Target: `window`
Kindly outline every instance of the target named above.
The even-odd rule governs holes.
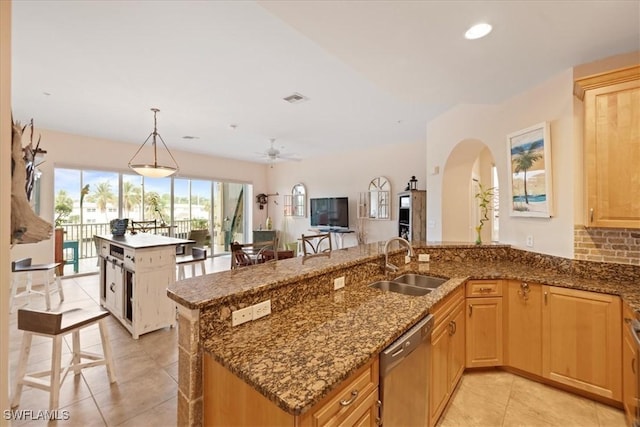
[[[65,240],[80,240],[80,259],[97,256],[92,236],[110,233],[109,221],[118,218],[128,218],[132,220],[157,220],[159,224],[165,223],[172,226],[159,231],[186,239],[192,230],[199,228],[205,230],[205,239],[202,243],[210,246],[210,251],[213,255],[228,252],[231,239],[244,242],[251,225],[246,223],[245,211],[249,212],[252,207],[243,202],[251,187],[246,184],[182,178],[147,178],[134,174],[104,171],[56,168],[54,174],[55,207],[56,223],[60,223],[65,230]]]

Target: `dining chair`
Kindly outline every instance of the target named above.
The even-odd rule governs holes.
[[[270,260],[277,260],[277,239],[272,241],[263,241],[255,243],[239,244],[241,243],[235,242],[231,243],[231,269],[257,264],[263,263]],[[269,256],[267,256],[266,252],[271,252]]]
[[[328,253],[332,251],[332,245],[331,232],[321,233],[312,235],[308,235],[302,234],[301,240],[302,242],[302,247],[304,256],[312,255],[315,254]]]
[[[147,233],[153,230],[154,234],[157,229],[157,220],[153,219],[155,220],[151,220],[139,221],[131,220],[131,234],[135,234],[139,232]]]

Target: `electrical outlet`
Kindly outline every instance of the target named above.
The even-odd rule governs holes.
[[[534,239],[532,235],[527,235],[526,238],[526,246],[529,247],[533,247],[534,245]]]
[[[345,284],[345,278],[346,277],[342,276],[335,279],[334,280],[334,290],[338,290],[339,289],[344,288]]]
[[[411,257],[409,255],[405,255],[405,264],[407,264],[411,262]]]
[[[268,315],[271,313],[271,305],[270,300],[267,300],[260,303],[256,304],[252,306],[253,310],[253,314],[252,316],[253,320],[255,320]]]
[[[232,312],[232,326],[236,326],[249,321],[253,320],[253,310],[251,306],[245,308],[237,310]]]
[[[429,262],[430,260],[430,255],[428,254],[419,254],[418,257],[418,261],[421,262]]]

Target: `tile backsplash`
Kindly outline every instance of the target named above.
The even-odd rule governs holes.
[[[574,256],[576,260],[580,260],[617,263],[622,264],[640,265],[640,229],[587,228],[581,225],[576,225],[574,229]]]

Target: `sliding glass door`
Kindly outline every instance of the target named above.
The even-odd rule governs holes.
[[[249,207],[245,200],[252,187],[247,184],[183,178],[147,178],[134,174],[64,168],[56,168],[54,173],[55,185],[55,215],[56,225],[64,229],[65,240],[75,240],[79,242],[80,272],[94,271],[96,252],[93,242],[93,234],[110,234],[109,222],[114,218],[127,218],[138,221],[155,219],[157,223],[156,233],[195,240],[197,245],[206,247],[209,254],[214,256],[228,253],[230,241],[244,242],[250,237],[246,230],[250,230],[249,216],[245,213]],[[81,262],[89,258],[94,258],[93,262]]]

